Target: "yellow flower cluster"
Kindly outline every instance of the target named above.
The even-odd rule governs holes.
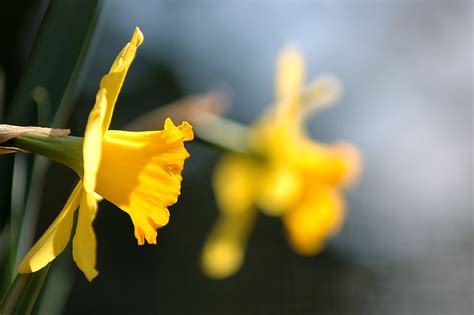
[[[269,215],[281,216],[286,230],[289,242],[295,251],[302,255],[314,255],[321,251],[327,238],[339,230],[345,216],[345,206],[341,190],[353,182],[360,170],[360,157],[357,149],[348,144],[324,145],[311,140],[304,130],[304,120],[313,111],[332,104],[338,97],[339,87],[336,80],[329,77],[317,79],[308,89],[304,85],[304,59],[296,49],[288,48],[281,53],[277,66],[276,83],[276,102],[251,128],[250,143],[255,155],[233,154],[225,155],[218,164],[215,170],[213,183],[216,199],[220,212],[217,223],[209,235],[204,247],[202,257],[202,266],[205,273],[214,278],[223,278],[231,275],[239,269],[243,260],[246,243],[254,222],[257,208]]]

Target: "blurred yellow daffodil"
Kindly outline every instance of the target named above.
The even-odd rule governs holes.
[[[213,183],[216,199],[220,213],[217,222],[207,238],[202,255],[202,266],[205,273],[214,278],[223,278],[234,274],[240,267],[244,258],[246,243],[255,220],[257,208],[268,215],[281,216],[287,233],[289,243],[298,254],[305,255],[315,255],[321,251],[327,238],[339,230],[345,216],[345,207],[341,190],[355,180],[360,170],[360,156],[358,150],[349,144],[324,145],[311,140],[304,130],[304,121],[312,112],[335,103],[340,93],[340,88],[337,80],[328,76],[321,77],[308,87],[304,87],[304,61],[300,53],[295,48],[286,48],[280,54],[277,67],[276,80],[276,102],[250,129],[249,136],[250,147],[254,154],[226,154],[220,161],[215,170]]]
[[[141,32],[137,27],[131,39],[116,58],[108,74],[103,77],[96,98],[96,102],[89,116],[82,146],[83,175],[57,218],[28,253],[19,266],[18,273],[32,273],[42,268],[54,259],[63,251],[70,239],[73,224],[74,212],[79,207],[76,230],[73,241],[73,259],[90,282],[97,275],[96,264],[96,240],[93,225],[100,199],[105,198],[130,215],[134,228],[134,233],[139,245],[144,244],[145,240],[150,244],[156,244],[157,229],[167,224],[169,219],[168,207],[176,203],[180,190],[184,161],[189,155],[182,143],[193,139],[192,127],[186,122],[176,127],[168,117],[164,125],[164,130],[158,131],[135,132],[108,130],[116,101],[128,70],[143,39]]]

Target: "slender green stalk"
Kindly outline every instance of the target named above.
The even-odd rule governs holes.
[[[16,249],[17,241],[14,237],[19,234],[23,214],[23,210],[25,205],[26,185],[29,177],[27,163],[27,156],[23,154],[21,155],[15,155],[14,158],[13,171],[11,185],[11,206],[9,230],[10,235],[9,238],[9,254],[7,257],[7,270],[10,270],[9,275],[5,277],[3,285],[6,290],[10,285],[14,275],[11,271],[15,269],[15,257],[13,253]]]
[[[70,293],[73,287],[76,273],[74,271],[75,265],[71,263],[71,259],[70,255],[61,255],[55,259],[54,266],[48,273],[48,278],[44,285],[41,295],[36,304],[34,311],[36,314],[59,315],[64,313],[63,311],[65,307]],[[69,244],[69,248],[66,252],[71,252],[71,244]]]
[[[241,154],[255,159],[255,161],[262,162],[266,160],[265,154],[254,149],[250,142],[250,128],[244,125],[217,115],[209,114],[214,117],[204,124],[202,123],[193,123],[193,127],[195,134],[196,141],[217,150],[229,153]]]
[[[35,156],[31,172],[30,187],[24,207],[24,214],[21,221],[21,225],[19,231],[20,238],[19,236],[17,243],[17,251],[14,266],[18,266],[20,261],[31,247],[34,241],[36,233],[36,228],[39,215],[42,196],[43,194],[46,175],[50,162],[47,158],[40,156]]]
[[[83,138],[81,137],[68,136],[64,137],[51,137],[38,134],[28,133],[8,141],[13,146],[42,156],[59,163],[67,166],[74,170],[81,178],[83,174],[83,165],[82,152]]]
[[[213,114],[212,120],[205,124],[195,123],[193,126],[196,136],[196,140],[219,150],[245,154],[251,154],[252,152],[248,142],[249,136],[249,131],[247,127],[238,123]]]
[[[18,274],[1,303],[0,306],[0,314],[5,315],[25,315],[30,314],[36,301],[49,269],[50,265],[48,265],[35,273],[23,274]]]

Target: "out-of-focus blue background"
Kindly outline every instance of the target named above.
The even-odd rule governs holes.
[[[249,124],[272,102],[275,59],[280,48],[288,42],[298,46],[306,55],[308,82],[321,73],[333,73],[343,82],[344,94],[339,104],[310,119],[309,128],[313,137],[324,142],[347,140],[360,147],[364,155],[364,170],[359,184],[347,194],[349,215],[342,232],[330,242],[327,252],[313,258],[300,258],[287,247],[279,220],[261,216],[250,240],[245,264],[240,272],[227,280],[213,281],[201,275],[198,263],[201,246],[217,214],[210,183],[210,175],[218,153],[195,143],[189,145],[191,156],[186,165],[182,193],[178,204],[172,207],[170,225],[159,231],[158,246],[136,247],[131,224],[126,214],[106,202],[102,203],[97,221],[99,277],[91,285],[76,271],[76,281],[64,310],[65,314],[103,313],[134,314],[464,314],[473,314],[473,226],[472,207],[473,3],[469,1],[297,1],[293,2],[199,1],[114,1],[105,2],[88,65],[85,85],[71,122],[72,132],[81,135],[102,74],[106,73],[113,59],[138,25],[143,32],[145,40],[132,67],[117,105],[112,127],[119,128],[138,115],[186,95],[216,90],[230,93],[233,105],[228,117]],[[56,196],[45,200],[46,205],[61,207],[72,184],[68,188],[46,188],[46,196],[56,190]],[[59,165],[50,170],[57,176],[74,177]],[[46,227],[55,211],[41,220]]]

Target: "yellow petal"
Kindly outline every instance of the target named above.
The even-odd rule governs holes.
[[[330,147],[340,158],[344,162],[345,170],[343,178],[341,182],[343,187],[347,187],[353,185],[359,176],[361,172],[362,168],[362,159],[360,151],[352,145],[347,143],[339,143]]]
[[[293,47],[286,47],[280,54],[278,60],[276,78],[276,96],[277,100],[292,98],[299,95],[302,91],[304,80],[304,62],[303,57],[299,50]]]
[[[83,148],[84,176],[83,174],[84,188],[88,193],[94,192],[99,164],[101,160],[102,132],[102,123],[104,119],[105,112],[107,105],[106,90],[102,89],[97,93],[96,102],[92,110],[89,115],[84,137]]]
[[[241,267],[245,252],[245,247],[231,239],[214,239],[206,242],[202,255],[201,264],[203,272],[208,276],[215,279],[221,279],[226,278],[236,273]]]
[[[286,47],[279,55],[276,73],[276,80],[275,84],[276,96],[276,102],[271,111],[271,115],[278,119],[278,117],[283,117],[286,119],[293,119],[297,117],[301,106],[301,97],[304,85],[304,62],[303,57],[297,49],[293,47]]]
[[[255,202],[258,191],[259,170],[261,165],[253,159],[242,155],[228,154],[223,157],[216,166],[213,178],[213,186],[218,207],[221,213],[217,221],[211,230],[204,246],[201,258],[201,266],[205,274],[212,278],[219,279],[229,277],[239,270],[243,262],[247,241],[254,224],[256,215]]]
[[[338,79],[333,76],[328,75],[324,76],[321,76],[314,81],[310,86],[310,87],[305,90],[302,98],[301,115],[303,119],[308,117],[315,112],[326,108],[335,104],[338,100],[342,92],[342,86]]]
[[[35,272],[42,268],[57,257],[64,249],[69,241],[73,222],[74,212],[79,204],[82,192],[82,180],[76,186],[67,201],[64,207],[55,220],[38,241],[30,250],[21,263],[18,269],[18,273],[28,273]]]
[[[251,158],[242,155],[228,154],[223,157],[216,166],[213,176],[213,186],[218,207],[221,212],[230,214],[235,213],[244,212],[254,207],[255,202],[258,189],[256,183],[259,179],[259,172],[260,166]]]
[[[108,129],[111,121],[114,108],[116,102],[128,70],[135,56],[137,49],[143,41],[143,35],[137,26],[130,41],[122,50],[116,58],[107,75],[102,78],[100,85],[100,89],[104,89],[108,92],[106,93],[107,101],[107,106],[101,132],[105,133]]]
[[[238,271],[242,265],[245,254],[246,246],[250,233],[254,225],[257,211],[253,208],[241,212],[229,214],[220,214],[216,223],[211,230],[203,248],[201,259],[201,265],[203,272],[211,278],[220,279],[228,277],[232,275]]]
[[[323,247],[326,239],[338,231],[344,219],[344,204],[339,192],[328,188],[322,188],[318,191],[308,192],[307,199],[294,209],[286,213],[284,217],[284,223],[287,231],[289,242],[296,252],[302,255],[316,255]]]
[[[103,141],[102,154],[103,158],[98,172],[96,192],[129,214],[135,227],[135,236],[140,246],[146,241],[151,244],[156,244],[156,229],[167,224],[169,219],[168,207],[176,203],[180,190],[184,161],[189,155],[184,146],[184,142],[192,139],[193,133],[190,125],[186,122],[179,126],[175,126],[170,119],[166,119],[164,131],[138,132],[116,131],[107,131]]]
[[[264,171],[261,172],[260,181],[260,192],[258,195],[258,205],[261,210],[268,215],[275,216],[280,216],[294,205],[300,197],[304,188],[303,177],[290,166],[285,163],[277,163],[279,164],[266,167]]]
[[[360,159],[358,151],[353,147],[347,144],[342,145],[338,144],[333,146],[320,144],[305,138],[299,138],[292,141],[285,147],[278,148],[280,156],[285,156],[283,159],[305,174],[309,181],[319,184],[338,185],[347,183],[354,180],[357,176],[360,166]]]
[[[76,231],[73,241],[73,258],[79,268],[85,275],[88,280],[91,281],[99,274],[95,268],[96,264],[96,239],[94,230],[92,225],[96,215],[97,209],[97,201],[94,194],[84,191],[81,198],[77,224]]]

